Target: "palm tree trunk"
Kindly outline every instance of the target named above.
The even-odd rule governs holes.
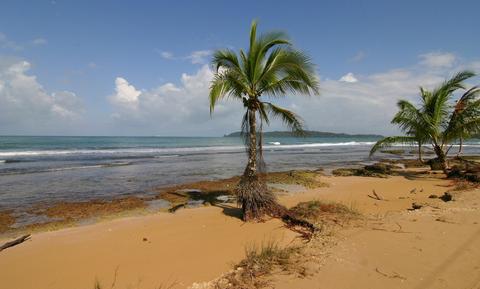
[[[248,116],[249,128],[248,137],[248,162],[236,190],[238,204],[242,207],[243,221],[256,220],[261,219],[266,214],[275,215],[273,214],[278,214],[279,206],[274,195],[268,189],[265,178],[263,176],[259,176],[257,165],[257,143],[256,110],[248,110]]]
[[[418,142],[418,157],[420,162],[423,162],[422,157],[422,146],[421,142]]]
[[[257,144],[256,135],[257,137],[256,130],[256,112],[253,110],[249,110],[248,114],[249,122],[249,131],[248,156],[248,160],[247,165],[244,172],[244,177],[253,177],[257,175]]]
[[[447,164],[446,155],[442,148],[439,145],[435,145],[434,148],[434,152],[436,153],[437,157],[436,163],[437,162],[439,166],[438,168],[446,172],[448,168]],[[433,166],[432,169],[435,169]]]
[[[463,152],[463,137],[460,138],[459,150],[457,154],[457,156],[460,156]]]

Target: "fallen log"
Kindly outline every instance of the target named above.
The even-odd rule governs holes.
[[[30,239],[31,234],[27,234],[27,235],[22,236],[12,241],[6,243],[1,246],[0,247],[0,251],[2,251],[8,248],[15,246],[24,242]]]

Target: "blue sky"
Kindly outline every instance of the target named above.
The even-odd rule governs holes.
[[[242,1],[3,1],[0,11],[0,89],[0,101],[4,110],[0,119],[0,134],[158,135],[220,135],[239,128],[241,106],[228,103],[211,120],[205,105],[210,73],[207,66],[211,50],[227,47],[237,49],[246,46],[249,27],[252,19],[258,19],[260,31],[283,30],[289,34],[297,47],[309,53],[316,65],[323,89],[320,99],[308,100],[287,99],[281,103],[302,113],[310,129],[388,134],[396,131],[387,123],[395,109],[394,104],[397,98],[414,98],[418,85],[434,85],[460,68],[480,68],[478,17],[479,1]],[[134,97],[128,101],[124,101],[125,94]],[[272,129],[280,128],[279,124],[273,124]],[[386,94],[377,93],[383,88]]]

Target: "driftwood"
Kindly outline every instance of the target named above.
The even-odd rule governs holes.
[[[183,204],[179,204],[172,207],[168,210],[170,213],[174,213],[178,210],[182,208],[185,208],[187,204],[188,203],[181,203]]]
[[[397,278],[403,280],[407,280],[407,278],[393,271],[393,274],[389,274],[391,275],[385,273],[381,271],[377,268],[374,270],[381,275],[388,278]]]
[[[386,200],[382,198],[382,197],[377,194],[375,190],[372,190],[373,196],[371,195],[366,195],[369,197],[373,199],[382,201],[386,201]]]
[[[6,249],[14,246],[24,242],[24,241],[29,240],[31,235],[29,234],[22,236],[12,241],[6,243],[1,246],[0,247],[0,251],[2,251]]]

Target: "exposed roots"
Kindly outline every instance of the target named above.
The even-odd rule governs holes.
[[[315,225],[304,219],[297,217],[296,214],[278,203],[274,194],[268,190],[267,185],[264,179],[257,176],[249,177],[243,176],[238,185],[236,190],[237,196],[237,201],[242,210],[244,221],[261,221],[264,216],[268,216],[281,219],[285,223],[286,227],[298,233],[305,239],[310,240],[314,233],[319,230]]]
[[[245,221],[250,221],[261,220],[263,216],[270,215],[275,211],[277,204],[274,194],[268,190],[266,182],[257,176],[243,176],[238,185],[236,191],[238,205],[242,207],[243,219]]]

